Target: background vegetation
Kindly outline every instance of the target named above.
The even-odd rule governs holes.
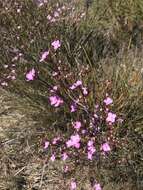
[[[100,0],[86,1],[78,0],[74,1],[52,0],[47,2],[35,0],[15,0],[9,1],[5,0],[0,2],[0,76],[1,92],[0,99],[1,103],[0,114],[0,139],[1,143],[0,158],[1,163],[0,180],[0,189],[5,190],[26,189],[33,190],[40,189],[44,190],[69,189],[71,179],[76,179],[78,185],[77,189],[84,190],[92,189],[92,184],[95,179],[99,182],[104,190],[117,189],[141,190],[143,187],[143,130],[143,58],[142,54],[143,32],[143,2],[140,0],[130,0],[126,1],[118,0]],[[118,139],[118,147],[105,159],[100,159],[97,163],[96,158],[93,162],[82,160],[76,162],[74,158],[68,161],[69,169],[67,173],[61,172],[66,165],[61,160],[57,159],[54,163],[48,162],[49,156],[49,152],[44,150],[43,144],[46,139],[52,138],[58,134],[69,135],[70,131],[65,129],[71,115],[67,108],[57,109],[52,108],[48,100],[50,88],[55,85],[60,85],[62,96],[66,99],[70,97],[67,90],[64,86],[66,83],[65,75],[71,73],[71,77],[68,78],[67,85],[72,84],[80,78],[87,87],[90,92],[87,101],[91,111],[95,101],[95,97],[97,102],[102,101],[108,92],[114,101],[112,109],[123,119],[122,125],[116,125],[114,132],[116,140]],[[61,47],[55,56],[54,52],[46,61],[39,63],[42,52],[50,49],[51,42],[56,39],[60,39],[61,43]],[[38,73],[36,80],[32,81],[26,81],[25,76],[28,71],[34,67]],[[51,77],[51,73],[56,70],[59,65],[62,70],[62,77],[57,79]],[[80,109],[76,117],[87,117]],[[58,11],[60,7],[59,16],[54,16],[54,13]],[[49,14],[54,20],[49,19]],[[78,74],[82,71],[83,75]],[[39,2],[43,2],[40,6]]]

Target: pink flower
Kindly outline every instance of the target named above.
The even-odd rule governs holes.
[[[40,61],[41,62],[42,62],[46,59],[49,54],[49,51],[45,51],[42,55]]]
[[[111,149],[108,143],[107,142],[103,144],[102,143],[100,150],[104,150],[102,151],[107,152],[111,151]]]
[[[82,129],[82,134],[85,134],[86,132],[85,128],[83,131]]]
[[[106,120],[108,122],[114,123],[116,118],[116,114],[115,114],[111,112],[109,112],[107,117]]]
[[[93,158],[93,154],[90,152],[88,152],[88,156],[87,156],[89,160],[92,160]]]
[[[82,81],[79,80],[76,82],[76,86],[81,86],[82,85]]]
[[[58,12],[55,11],[54,13],[54,17],[59,17],[60,16]]]
[[[51,20],[52,19],[51,15],[48,15],[47,18],[49,20]]]
[[[56,41],[53,41],[51,45],[53,46],[54,50],[56,50],[61,47],[61,42],[58,40],[54,40]]]
[[[58,143],[57,142],[60,140],[60,137],[55,137],[52,142],[54,145]]]
[[[88,147],[89,147],[93,146],[93,142],[94,141],[90,140],[88,142]]]
[[[65,174],[68,170],[70,168],[66,165],[64,168],[64,169]]]
[[[16,76],[11,76],[11,79],[14,80],[16,79]]]
[[[68,157],[67,153],[63,153],[62,156],[62,160],[65,161]]]
[[[81,122],[80,121],[76,121],[73,126],[77,131],[81,128]]]
[[[92,160],[93,155],[96,151],[95,146],[94,148],[93,141],[91,139],[90,142],[89,140],[87,144],[88,148],[87,146],[88,152],[88,159]]]
[[[90,153],[94,154],[96,152],[96,148],[95,150],[94,146],[92,146],[87,149],[91,152]]]
[[[95,109],[98,109],[99,107],[99,105],[97,103],[95,106]]]
[[[54,92],[58,90],[58,87],[57,86],[53,86],[53,87],[50,91],[50,92]]]
[[[4,82],[1,83],[2,86],[8,86],[8,83],[4,81]]]
[[[108,105],[112,104],[113,102],[113,100],[109,97],[107,97],[104,101],[105,104]]]
[[[59,74],[57,72],[53,72],[52,75],[53,76],[57,76]]]
[[[79,148],[80,146],[80,137],[77,133],[76,135],[72,135],[70,139],[70,141],[69,139],[66,143],[67,147],[72,147]]]
[[[88,92],[86,87],[82,87],[83,95],[86,95],[84,96],[88,95]]]
[[[99,184],[95,184],[94,186],[94,190],[102,190],[101,185]]]
[[[67,147],[72,147],[73,145],[73,144],[72,140],[68,140],[66,143]]]
[[[36,73],[34,68],[32,68],[26,75],[26,80],[29,81],[34,80]]]
[[[58,96],[51,96],[50,98],[49,96],[50,103],[52,106],[57,107],[61,105],[62,103],[63,105],[63,100]]]
[[[58,87],[56,85],[55,87],[54,85],[53,90],[57,91]]]
[[[47,141],[45,141],[44,148],[45,149],[47,149],[50,143]]]
[[[60,14],[62,12],[61,8],[58,8],[57,10]]]
[[[95,113],[93,119],[95,119],[96,117],[96,119],[100,117],[96,114]]]
[[[53,163],[55,160],[55,155],[53,153],[50,159]]]
[[[72,90],[73,90],[82,85],[82,81],[79,80],[73,84],[70,88]]]
[[[70,188],[71,190],[75,190],[77,187],[76,182],[74,181],[71,182],[71,187]]]
[[[70,107],[71,111],[70,109],[71,112],[75,112],[77,108],[77,104],[76,103],[72,103]]]
[[[94,154],[96,150],[94,146],[92,145],[88,147],[88,149],[90,152],[90,153]]]

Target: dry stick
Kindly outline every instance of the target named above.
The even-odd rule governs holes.
[[[42,172],[40,183],[39,188],[43,187],[42,186],[43,180],[45,169],[47,165],[46,162],[48,160],[46,160],[43,167]]]
[[[13,175],[16,176],[27,167],[25,166],[23,167],[18,171]]]
[[[5,144],[3,145],[8,144],[11,142],[15,141],[17,139],[9,139],[11,140],[7,140],[3,142],[1,142],[1,144]]]

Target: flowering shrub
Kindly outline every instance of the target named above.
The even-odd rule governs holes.
[[[79,66],[80,73],[71,73],[71,67],[65,63],[61,61],[60,48],[62,47],[62,43],[60,40],[56,40],[51,43],[51,48],[43,53],[39,61],[39,66],[46,63],[50,72],[48,80],[52,82],[47,85],[48,91],[47,103],[51,106],[53,114],[53,118],[56,112],[55,120],[59,122],[63,116],[62,114],[59,115],[60,110],[64,110],[64,115],[67,115],[66,120],[63,124],[62,128],[64,128],[66,132],[62,134],[57,134],[56,136],[52,136],[48,139],[46,139],[43,145],[43,149],[50,152],[49,159],[53,162],[60,159],[65,162],[69,160],[75,160],[76,162],[87,161],[91,162],[96,160],[97,162],[101,159],[104,159],[112,154],[112,151],[118,147],[118,138],[116,138],[116,127],[120,124],[122,124],[122,120],[118,114],[113,111],[114,102],[110,95],[106,92],[104,92],[102,97],[98,97],[95,93],[95,99],[91,101],[91,97],[93,94],[92,89],[87,79],[86,83],[86,78],[90,72],[90,68],[86,68]],[[26,80],[28,81],[36,79],[34,74],[36,73],[33,67],[26,75]],[[100,190],[101,188],[100,184],[95,183],[94,188],[96,190]],[[76,182],[71,182],[71,189],[76,189]],[[41,72],[37,70],[37,79],[41,79]]]

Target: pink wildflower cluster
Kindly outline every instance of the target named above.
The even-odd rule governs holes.
[[[86,106],[81,108],[84,110],[88,117],[88,119],[82,121],[80,120],[72,121],[71,124],[71,129],[74,133],[68,138],[70,139],[65,139],[64,136],[60,139],[62,143],[60,151],[61,156],[62,160],[66,160],[66,158],[71,156],[71,149],[74,153],[75,150],[81,152],[82,150],[86,156],[87,154],[87,158],[88,160],[92,160],[100,153],[108,153],[112,150],[112,146],[114,143],[114,141],[112,141],[112,135],[113,125],[115,125],[117,120],[117,115],[111,111],[111,105],[113,104],[113,100],[109,97],[105,97],[107,98],[103,101],[103,106],[98,104],[95,105],[95,107],[94,112],[89,114],[88,108]],[[55,95],[60,89],[55,85],[51,91],[51,92],[55,94],[49,97],[49,98],[51,106],[58,107],[64,103],[64,102],[60,96],[56,95]],[[77,80],[70,88],[70,90],[74,90],[76,94],[77,93],[75,90],[78,88],[82,87],[83,83],[81,80]],[[80,109],[80,100],[78,97],[78,101],[75,101],[74,104],[70,104],[71,109],[69,113],[76,112],[77,108],[77,105]],[[102,129],[100,125],[101,121],[103,124],[103,121],[105,126],[104,133],[103,131],[104,136],[100,142],[98,139],[98,135],[102,133]],[[52,145],[53,140],[50,145],[52,146]],[[80,152],[79,154],[79,160],[80,158]]]
[[[94,188],[94,190],[102,190],[101,185],[99,183],[95,183]]]
[[[73,126],[77,131],[79,131],[82,125],[80,121],[76,121]]]
[[[68,155],[65,151],[62,155],[62,160],[64,161],[68,159]]]
[[[111,149],[108,143],[106,142],[107,143],[103,143],[101,146],[100,150],[104,151],[105,152],[110,152],[111,150]]]
[[[59,96],[55,95],[54,96],[50,96],[49,98],[50,102],[51,105],[55,107],[58,107],[63,104],[63,101]]]
[[[73,113],[71,112],[76,112],[77,108],[77,106],[76,102],[75,102],[71,104],[70,107],[70,112]]]
[[[79,147],[80,149],[80,137],[77,133],[76,135],[73,135],[69,138],[71,139],[67,141],[66,144],[68,148],[70,147],[74,147],[78,149]]]
[[[52,48],[55,50],[59,49],[61,47],[61,43],[60,40],[54,40],[51,44]],[[50,50],[47,50],[43,52],[39,61],[40,62],[41,62],[45,61],[50,53]]]
[[[48,90],[48,97],[50,106],[57,108],[54,114],[57,115],[56,123],[60,116],[59,114],[60,110],[64,110],[64,114],[67,116],[64,122],[62,118],[62,124],[60,125],[65,131],[69,131],[64,133],[59,136],[59,134],[55,137],[50,138],[45,140],[43,147],[44,150],[50,152],[49,160],[52,162],[60,158],[66,165],[67,160],[74,159],[80,162],[81,159],[91,162],[100,158],[105,158],[109,156],[111,151],[113,151],[116,144],[116,137],[114,136],[115,126],[121,119],[117,115],[112,109],[114,102],[110,96],[106,94],[104,99],[99,101],[95,100],[95,101],[91,103],[90,98],[89,84],[86,84],[84,80],[80,79],[75,80],[72,73],[69,71],[68,73],[68,66],[64,67],[64,63],[62,63],[60,58],[60,61],[52,62],[50,66],[54,68],[51,73],[52,85],[49,85]],[[42,62],[48,58],[49,54],[53,51],[54,55],[58,55],[57,50],[61,45],[60,40],[56,40],[51,43],[52,49],[44,52],[41,57],[40,62]],[[37,73],[33,67],[31,70],[26,73],[26,80],[30,81],[35,79]],[[73,180],[70,185],[71,190],[77,189],[77,184],[75,180]],[[93,189],[96,190],[101,190],[101,186],[99,183],[95,183]],[[68,172],[68,166],[64,169],[64,172]],[[73,83],[70,81],[75,81]],[[78,78],[82,78],[81,76]]]
[[[113,103],[113,100],[109,97],[107,97],[104,101],[104,102],[107,106]]]
[[[76,182],[73,180],[71,182],[70,190],[76,190],[77,186]]]
[[[79,66],[78,71],[74,73],[71,71],[71,67],[61,57],[62,51],[60,51],[62,43],[58,38],[55,38],[45,50],[41,53],[38,64],[43,66],[48,65],[48,76],[52,78],[47,82],[48,99],[47,104],[53,107],[52,111],[53,111],[53,123],[56,123],[57,127],[59,123],[59,129],[62,128],[64,132],[61,135],[57,134],[54,138],[53,136],[45,140],[43,147],[44,151],[49,151],[49,160],[52,162],[60,158],[66,164],[67,160],[74,159],[80,162],[82,159],[88,161],[86,162],[91,162],[105,156],[105,155],[109,156],[110,153],[116,145],[116,140],[114,137],[114,130],[117,120],[119,123],[119,119],[112,109],[112,106],[114,106],[114,102],[112,98],[107,94],[106,94],[104,99],[100,100],[91,98],[94,96],[96,97],[96,92],[92,95],[92,85],[88,83],[86,79],[86,75],[89,71],[89,68],[81,66]],[[27,81],[34,81],[37,77],[37,71],[34,67],[27,71],[25,77]],[[47,15],[47,19],[51,22],[59,18],[62,11],[59,7],[53,12],[55,13]],[[70,185],[71,190],[75,190],[77,186],[76,180],[73,180]],[[99,183],[94,183],[94,190],[101,190],[101,187]],[[68,171],[68,167],[66,167],[65,171]],[[55,125],[51,125],[53,129]],[[54,117],[55,116],[58,118],[54,119]]]
[[[82,81],[80,80],[77,81],[71,86],[70,87],[71,90],[73,90],[82,85]]]
[[[32,68],[31,70],[27,72],[25,78],[26,76],[26,81],[31,81],[35,79],[36,77],[36,73],[35,68]],[[61,47],[61,43],[60,40],[54,40],[51,44],[51,45],[55,51],[56,50],[58,49]],[[55,107],[58,107],[61,102],[59,98],[57,97],[51,97],[50,100],[52,105],[56,104],[55,105]],[[50,50],[45,51],[43,52],[39,61],[40,62],[41,62],[45,61],[50,53]]]
[[[61,42],[58,40],[56,40],[51,43],[53,44],[51,44],[54,49],[55,50],[56,50],[61,47]]]
[[[91,160],[93,159],[93,155],[96,151],[96,150],[93,144],[95,143],[91,140],[87,142],[89,143],[87,145],[88,153],[88,159]]]
[[[48,13],[47,18],[48,22],[52,24],[54,23],[61,22],[65,20],[69,19],[70,22],[72,20],[70,19],[77,21],[75,22],[80,22],[85,16],[86,15],[84,11],[79,12],[78,18],[77,16],[77,12],[75,8],[75,5],[71,2],[73,1],[66,3],[65,2],[62,6],[57,3],[56,6],[55,5],[50,13]],[[41,3],[41,6],[45,4],[43,3]]]
[[[53,12],[47,15],[47,19],[50,23],[54,23],[58,21],[60,21],[60,18],[61,20],[63,16],[65,11],[66,11],[68,7],[63,5],[63,6],[56,5],[58,6],[54,8]]]
[[[26,79],[27,81],[31,81],[35,79],[36,75],[36,72],[34,68],[31,69],[31,70],[26,73]]]
[[[50,141],[45,141],[44,145],[44,149],[47,149],[48,148],[50,143],[48,142]]]
[[[81,80],[77,80],[76,82],[72,84],[69,88],[70,90],[74,90],[78,88],[81,88],[82,92],[84,96],[88,95],[88,91],[87,87],[84,87],[82,81]]]
[[[117,115],[111,112],[109,112],[107,116],[106,121],[112,124],[113,123],[114,123],[117,116],[115,116]]]

